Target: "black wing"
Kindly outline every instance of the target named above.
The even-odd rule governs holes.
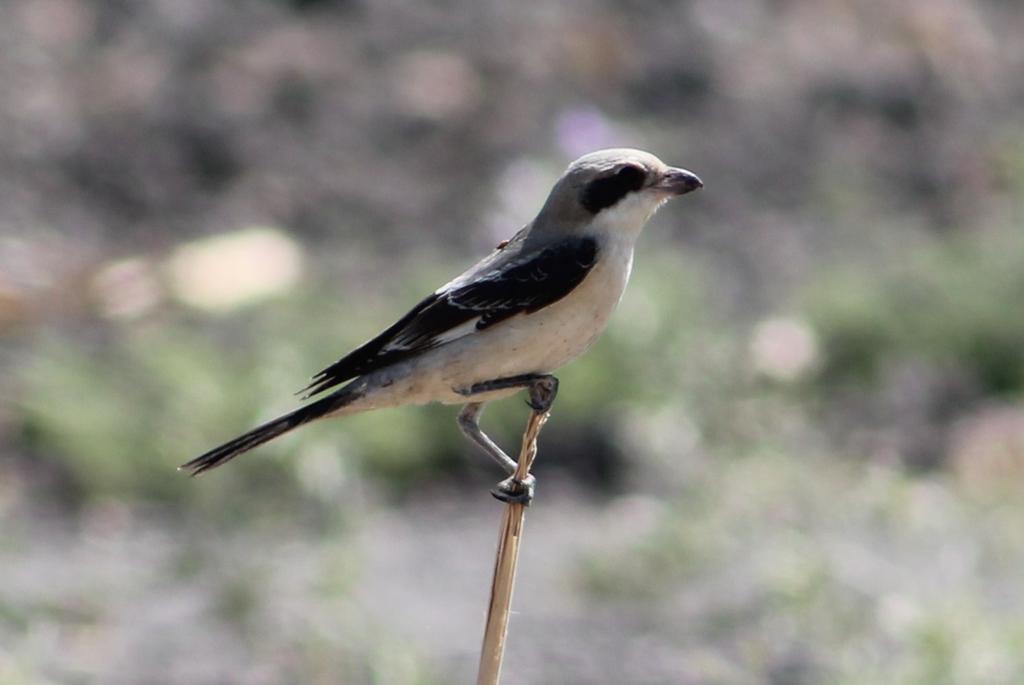
[[[521,256],[476,275],[468,282],[461,284],[459,278],[448,287],[426,298],[387,330],[314,376],[310,385],[302,391],[312,396],[358,376],[397,362],[418,353],[456,339],[475,330],[482,330],[516,315],[535,312],[565,297],[585,278],[596,261],[598,243],[591,237],[574,237],[549,246],[541,251]]]

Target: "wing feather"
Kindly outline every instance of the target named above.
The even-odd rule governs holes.
[[[419,303],[397,322],[379,335],[317,374],[303,391],[308,397],[338,385],[352,378],[400,361],[408,357],[490,327],[516,315],[535,312],[565,297],[587,276],[597,259],[597,241],[588,237],[572,237],[531,253],[521,254],[470,280],[458,279]]]

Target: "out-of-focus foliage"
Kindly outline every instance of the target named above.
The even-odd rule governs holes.
[[[24,393],[21,400],[27,449],[55,463],[75,497],[109,497],[147,500],[182,499],[189,503],[203,491],[182,478],[167,478],[170,471],[188,457],[296,404],[282,389],[296,390],[312,370],[329,364],[336,349],[352,349],[363,340],[322,314],[324,283],[288,298],[257,319],[247,317],[236,322],[229,335],[212,338],[182,313],[169,314],[159,325],[130,326],[116,331],[95,348],[53,334],[41,338],[32,363],[17,370],[16,381]],[[552,432],[588,431],[596,413],[620,392],[622,378],[631,378],[631,406],[657,406],[679,389],[687,372],[685,366],[702,320],[693,273],[677,255],[644,255],[651,268],[637,277],[620,325],[585,359],[561,375],[572,391],[559,401],[560,427]],[[454,475],[471,463],[468,446],[453,425],[452,412],[438,406],[375,413],[305,430],[262,450],[279,458],[263,459],[250,475],[257,480],[237,479],[225,484],[243,498],[261,485],[281,497],[283,488],[308,486],[316,492],[326,487],[323,475],[303,475],[338,460],[401,490],[436,473]],[[500,405],[487,418],[506,439],[513,440],[526,410],[517,402]],[[673,349],[674,370],[650,365],[650,349]],[[415,278],[408,292],[428,291],[432,282]],[[673,289],[663,289],[663,278],[676,272]],[[223,507],[221,490],[208,515]],[[339,488],[346,477],[340,470],[332,479]],[[279,331],[302,330],[298,340]],[[324,352],[318,352],[317,340],[330,341]],[[400,312],[402,304],[394,301],[388,308]]]
[[[766,450],[695,472],[675,502],[665,507],[632,503],[622,509],[616,545],[587,559],[577,570],[584,591],[596,603],[618,607],[645,606],[652,633],[682,653],[702,654],[707,682],[808,682],[921,684],[928,683],[1015,683],[1024,675],[1022,603],[1024,599],[1016,581],[1024,556],[1018,509],[992,506],[967,498],[944,476],[909,480],[889,467],[850,465],[812,454],[794,455]],[[632,541],[624,533],[629,521],[637,526]]]
[[[1019,394],[1024,386],[1024,317],[1014,316],[1024,289],[1024,231],[1017,229],[975,236],[954,238],[874,272],[832,273],[822,279],[813,293],[812,318],[821,334],[827,362],[820,381],[827,386],[851,378],[877,375],[882,365],[916,360],[970,377],[984,395]]]
[[[707,188],[663,209],[641,241],[632,283],[605,337],[582,359],[559,372],[562,390],[544,435],[506,667],[509,682],[1010,684],[1024,680],[1019,572],[1024,548],[1024,123],[1024,14],[1013,2],[954,0],[899,2],[458,3],[9,0],[0,27],[0,607],[0,685],[43,682],[436,683],[472,680],[497,518],[484,493],[499,474],[458,435],[451,407],[406,408],[310,426],[196,481],[173,471],[180,462],[298,403],[290,393],[530,219],[559,171],[576,155],[613,144],[642,147],[702,175]],[[526,409],[517,398],[489,408],[484,424],[503,445],[515,445]]]

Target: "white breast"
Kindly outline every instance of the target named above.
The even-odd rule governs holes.
[[[553,371],[586,351],[604,331],[616,306],[623,295],[631,273],[635,243],[643,227],[663,201],[643,194],[636,194],[628,197],[614,207],[599,214],[591,228],[599,243],[598,261],[582,283],[568,296],[538,312],[510,320],[499,339],[498,326],[494,332],[495,344],[507,347],[509,364],[517,369],[514,373],[547,372]]]

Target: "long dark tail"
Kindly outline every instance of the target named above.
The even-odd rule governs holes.
[[[187,472],[193,477],[217,467],[239,455],[282,435],[300,426],[325,416],[342,408],[358,398],[359,394],[344,388],[335,393],[268,422],[181,465],[179,469]]]

